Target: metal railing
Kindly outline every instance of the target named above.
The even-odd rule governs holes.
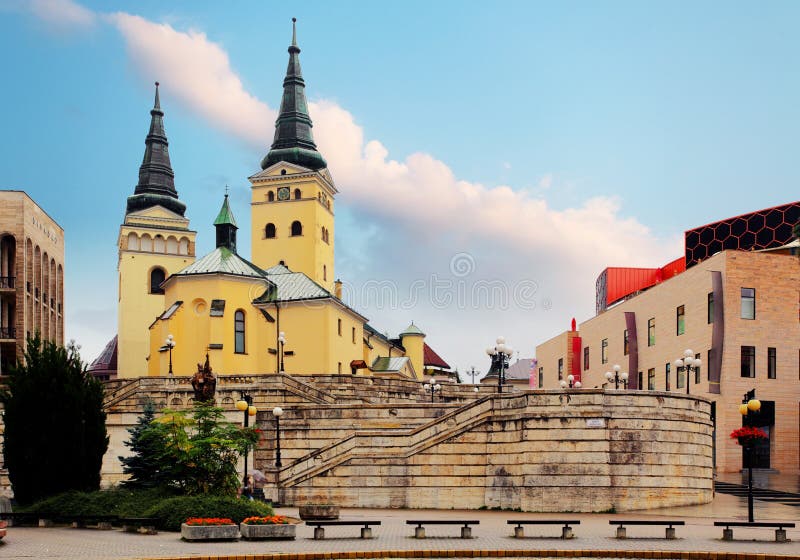
[[[15,289],[15,276],[0,276],[0,289]]]

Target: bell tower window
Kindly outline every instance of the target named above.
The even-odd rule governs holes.
[[[235,353],[245,353],[245,313],[241,310],[236,310],[234,317],[235,343]]]
[[[294,199],[298,200],[301,199],[302,193],[301,195],[301,191],[299,188],[294,190]]]
[[[267,198],[269,202],[274,202],[275,198],[275,194],[274,191],[270,190],[268,193]]]
[[[265,238],[270,239],[275,238],[276,236],[276,228],[274,224],[272,223],[268,223],[265,228]]]
[[[301,236],[302,234],[302,225],[300,221],[294,221],[291,226],[291,236]]]
[[[150,287],[149,294],[164,294],[164,291],[161,285],[164,281],[166,276],[164,269],[157,267],[152,269],[150,273]]]

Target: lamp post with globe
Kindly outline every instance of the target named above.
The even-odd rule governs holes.
[[[502,393],[502,387],[505,382],[505,369],[508,364],[508,359],[513,353],[513,348],[509,345],[505,345],[505,338],[501,336],[496,339],[496,345],[486,349],[486,352],[492,360],[492,369],[497,369],[498,373],[498,393]]]
[[[617,364],[612,367],[613,371],[609,371],[604,374],[608,382],[614,381],[615,385],[615,389],[619,389],[619,383],[622,382],[625,389],[627,389],[627,384],[629,376],[627,372],[620,372],[621,366]]]

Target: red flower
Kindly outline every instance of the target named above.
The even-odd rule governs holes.
[[[730,437],[738,440],[740,444],[752,443],[754,440],[763,439],[767,439],[768,435],[764,431],[757,427],[745,426],[731,432]]]
[[[186,520],[186,524],[192,526],[208,526],[225,525],[229,525],[234,524],[232,520],[228,518],[190,518]]]

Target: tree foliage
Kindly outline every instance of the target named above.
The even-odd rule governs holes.
[[[240,484],[237,468],[238,458],[259,441],[259,431],[252,428],[242,428],[226,421],[222,409],[205,402],[196,402],[190,417],[185,411],[164,410],[163,415],[153,420],[140,432],[139,442],[148,442],[148,446],[139,452],[143,459],[146,453],[148,464],[158,483],[176,490],[185,495],[215,494],[234,496]]]
[[[38,335],[28,338],[24,362],[11,368],[6,389],[0,393],[0,401],[4,406],[4,457],[16,500],[24,504],[70,490],[91,491],[99,488],[102,459],[107,449],[109,439],[106,431],[102,384],[87,372],[74,343],[65,348],[41,339]]]
[[[127,488],[136,489],[156,488],[166,486],[166,473],[162,472],[159,457],[164,446],[164,442],[157,432],[149,428],[155,417],[155,406],[151,399],[147,399],[144,404],[143,413],[138,419],[137,424],[128,430],[131,438],[123,443],[131,449],[131,455],[126,457],[119,456],[124,473],[130,477],[121,484]]]

